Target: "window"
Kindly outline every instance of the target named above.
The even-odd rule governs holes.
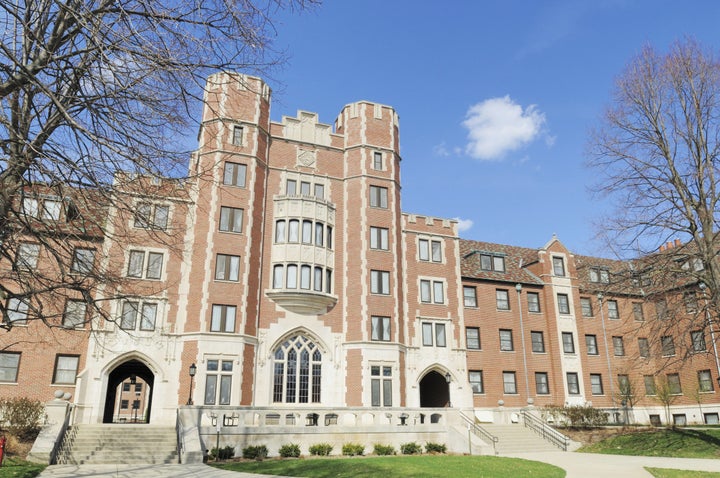
[[[242,146],[243,144],[243,133],[244,131],[242,126],[234,125],[233,128],[232,144],[236,146]]]
[[[500,289],[496,289],[496,306],[498,310],[510,310],[509,294],[508,290]]]
[[[371,339],[374,341],[391,341],[390,330],[390,317],[378,316],[371,316]]]
[[[389,250],[388,232],[388,228],[372,227],[371,225],[370,232],[370,248],[380,250]]]
[[[574,345],[574,341],[572,332],[562,332],[563,351],[567,354],[574,354],[575,352]]]
[[[693,313],[698,310],[697,297],[695,292],[685,292],[683,295],[683,301],[686,313]]]
[[[87,319],[87,303],[80,300],[68,300],[65,305],[62,323],[63,327],[72,328],[79,328],[83,327]]]
[[[543,331],[531,331],[531,336],[532,352],[539,353],[544,353],[545,351]]]
[[[371,270],[371,293],[376,294],[390,295],[390,289],[389,278],[390,276],[388,271]]]
[[[650,349],[648,339],[646,338],[640,337],[642,338],[638,338],[638,342],[639,356],[642,358],[648,358],[650,355]]]
[[[120,408],[126,410],[128,409],[129,405],[129,400],[125,399],[122,399]]]
[[[79,356],[73,355],[57,355],[55,365],[52,384],[62,384],[73,385],[75,384],[79,361]]]
[[[40,207],[40,202],[35,198],[23,198],[22,207],[22,213],[27,216],[44,220],[59,220],[61,215],[62,205],[61,201],[56,199],[42,199],[42,207]]]
[[[378,407],[382,405],[384,407],[392,407],[392,366],[371,365],[371,406]]]
[[[321,385],[322,353],[310,339],[302,335],[296,335],[280,343],[274,353],[273,394],[273,403],[321,403]]]
[[[476,288],[471,286],[463,286],[463,290],[464,306],[467,307],[477,307],[477,297]]]
[[[596,335],[591,335],[587,334],[589,335],[585,335],[586,346],[588,355],[596,355],[600,354],[598,352]]]
[[[675,355],[675,348],[673,338],[672,336],[662,336],[661,338],[662,356],[670,356]]]
[[[681,384],[679,374],[675,373],[667,374],[667,381],[668,389],[671,394],[678,395],[682,394]]]
[[[639,302],[632,302],[634,320],[637,321],[644,321],[645,319],[644,320],[643,304]]]
[[[480,335],[479,328],[475,327],[466,327],[466,340],[467,348],[477,350],[481,349]]]
[[[311,185],[310,183],[305,181],[301,181],[300,186],[300,194],[304,196],[310,196],[310,189]]]
[[[20,355],[20,353],[6,352],[0,352],[0,382],[16,383],[18,374]]]
[[[558,308],[559,313],[562,314],[570,314],[569,298],[567,294],[557,294]]]
[[[565,276],[565,272],[564,259],[561,257],[553,256],[552,258],[553,270],[553,274],[556,276]]]
[[[239,281],[239,276],[240,256],[221,254],[217,254],[215,273],[215,280],[235,281]]]
[[[701,370],[697,372],[698,376],[698,382],[699,388],[698,386],[699,391],[704,392],[712,392],[714,389],[711,373],[709,369],[707,370]]]
[[[592,317],[594,316],[593,312],[591,299],[586,297],[581,297],[580,299],[582,315],[584,317]]]
[[[623,337],[619,336],[613,336],[612,338],[614,351],[614,355],[617,356],[625,356]]]
[[[324,190],[325,188],[323,184],[314,184],[314,194],[315,198],[319,199],[323,199],[325,198],[325,194]]]
[[[607,269],[597,268],[591,268],[589,271],[590,281],[596,283],[600,282],[603,283],[609,283],[609,272]]]
[[[245,187],[246,176],[246,172],[247,166],[243,164],[229,162],[225,162],[223,180],[223,184],[233,186],[241,187]]]
[[[657,392],[656,390],[656,386],[654,378],[652,375],[644,375],[643,377],[646,395],[654,396]]]
[[[633,392],[631,383],[627,374],[618,374],[617,378],[618,380],[618,393],[623,397],[632,396],[632,392]]]
[[[162,269],[164,257],[162,253],[153,252],[138,250],[131,250],[129,253],[129,259],[128,263],[127,276],[134,278],[160,279],[162,275]]]
[[[40,248],[40,244],[24,243],[20,243],[18,247],[17,252],[15,267],[18,270],[34,270],[37,266],[38,259]]]
[[[662,299],[654,302],[656,313],[656,318],[659,320],[664,320],[668,318],[667,304],[666,300]]]
[[[124,385],[123,386],[122,391],[125,392],[129,392],[130,390],[130,382],[126,382],[122,384]]]
[[[499,329],[500,345],[500,351],[513,351],[514,349],[513,343],[512,330],[504,329]]]
[[[13,325],[26,325],[28,316],[29,306],[28,302],[17,298],[12,298],[7,301],[6,316],[6,321]]]
[[[503,386],[505,394],[517,394],[516,377],[516,373],[511,371],[503,371]]]
[[[154,330],[156,320],[158,304],[154,303],[134,301],[124,301],[122,307],[120,328],[126,330],[135,330],[138,323],[138,314],[140,314],[140,330],[147,331]]]
[[[420,292],[421,302],[427,303],[444,304],[444,283],[440,281],[420,280]]]
[[[235,330],[236,310],[236,306],[228,305],[222,305],[214,304],[212,307],[212,314],[210,331],[217,332],[222,332],[233,333]]]
[[[483,270],[501,272],[505,272],[505,258],[504,256],[488,254],[480,254],[481,264],[481,269]]]
[[[95,254],[95,250],[92,249],[76,248],[73,253],[73,258],[71,263],[70,272],[78,274],[88,274],[92,272]]]
[[[590,374],[590,378],[591,390],[592,395],[603,395],[603,389],[602,378],[601,374]]]
[[[275,289],[283,288],[284,282],[284,266],[280,264],[273,266],[273,278],[272,287]]]
[[[533,292],[528,292],[527,295],[528,311],[531,312],[538,313],[541,311],[540,306],[539,297],[539,293]]]
[[[607,301],[608,311],[608,318],[611,319],[619,319],[619,313],[618,304],[616,300],[609,300]]]
[[[473,394],[480,394],[484,393],[483,378],[483,372],[480,370],[470,370],[469,373],[469,380],[472,390]]]
[[[308,220],[302,220],[302,244],[311,244],[313,237],[313,225],[312,221]]]
[[[243,209],[231,207],[221,206],[220,211],[220,217],[219,230],[225,232],[241,233],[243,224]]]
[[[297,189],[297,181],[290,179],[289,178],[286,182],[286,195],[291,196],[292,196],[296,195]]]
[[[323,224],[319,222],[315,222],[315,245],[319,247],[323,247],[323,237],[325,228]]]
[[[206,371],[207,371],[206,377],[204,401],[204,405],[229,405],[231,398],[231,389],[233,365],[233,361],[229,360],[223,360],[211,359],[207,361]]]
[[[580,393],[578,375],[576,372],[567,372],[566,377],[568,389],[568,394],[573,395],[577,395]]]
[[[706,351],[706,345],[704,336],[703,331],[700,330],[691,332],[692,350],[694,352],[702,352]]]
[[[545,395],[549,394],[549,389],[548,374],[545,372],[535,372],[535,379],[536,393],[539,395]]]
[[[442,246],[440,241],[433,241],[425,239],[418,239],[418,254],[419,260],[423,261],[442,262]]]
[[[432,323],[424,322],[422,324],[423,346],[433,346],[433,344],[438,347],[446,347],[446,335],[445,324],[441,323]],[[434,335],[432,334],[434,329]]]
[[[287,265],[287,275],[286,288],[293,289],[297,289],[298,271],[298,266],[294,264]]]
[[[378,208],[388,208],[388,192],[387,188],[376,186],[370,186],[370,206]]]
[[[23,198],[22,205],[22,213],[26,216],[34,218],[38,218],[39,214],[39,201],[35,198]]]
[[[378,170],[383,170],[383,156],[381,152],[374,152],[373,157],[373,169]]]
[[[134,227],[139,228],[164,230],[167,228],[169,215],[169,206],[165,205],[158,205],[147,203],[139,203],[136,209],[134,223]]]
[[[279,244],[285,243],[286,239],[286,222],[287,221],[283,220],[276,221],[275,236],[275,242]]]

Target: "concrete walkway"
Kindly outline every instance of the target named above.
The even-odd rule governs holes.
[[[649,478],[653,477],[643,467],[651,467],[720,472],[720,460],[608,455],[557,451],[553,452],[509,454],[504,456],[520,458],[552,464],[567,471],[566,478]],[[278,478],[277,476],[249,474],[220,470],[204,465],[55,465],[49,467],[38,476],[42,478],[260,478]]]

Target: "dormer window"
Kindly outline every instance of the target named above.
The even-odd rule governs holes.
[[[591,268],[589,271],[589,277],[591,282],[598,283],[609,283],[609,272],[607,269],[597,268]]]
[[[481,269],[488,271],[505,272],[505,261],[503,256],[498,255],[484,254],[480,254],[481,264]]]

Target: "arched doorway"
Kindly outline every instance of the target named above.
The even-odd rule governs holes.
[[[145,364],[138,360],[132,359],[118,365],[109,375],[103,418],[103,423],[149,423],[151,410],[154,379],[154,374]]]
[[[445,376],[438,372],[433,370],[426,374],[420,381],[420,406],[426,408],[431,408],[450,407],[450,402],[449,383]]]

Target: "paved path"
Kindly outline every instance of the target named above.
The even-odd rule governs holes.
[[[504,456],[520,458],[553,464],[567,471],[566,478],[652,478],[650,474],[643,469],[647,466],[651,467],[720,472],[720,460],[607,455],[558,451],[554,452],[509,454]],[[261,478],[278,478],[277,476],[259,475],[220,470],[204,465],[55,465],[49,467],[38,476],[42,478]]]

